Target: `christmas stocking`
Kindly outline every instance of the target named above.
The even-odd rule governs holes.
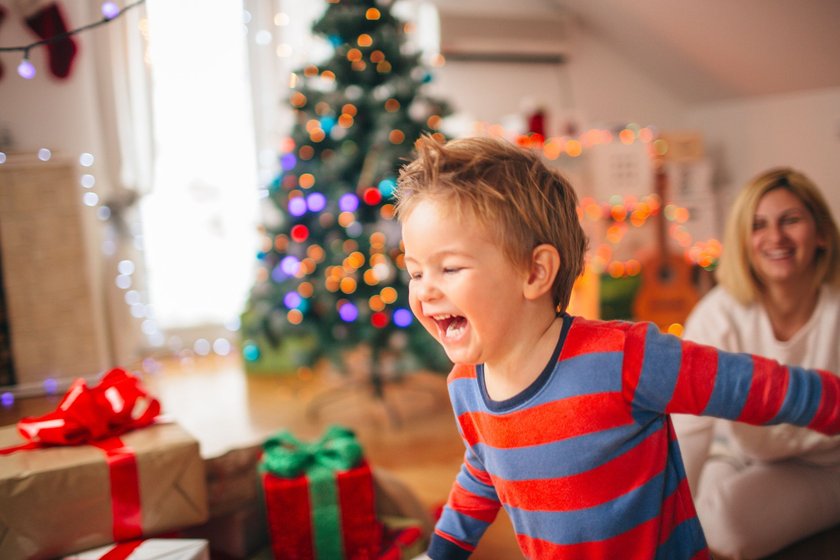
[[[62,9],[57,0],[16,0],[16,4],[27,26],[42,40],[47,40],[68,31]],[[71,36],[66,36],[47,43],[50,72],[57,78],[67,78],[70,73],[77,50],[76,44]]]

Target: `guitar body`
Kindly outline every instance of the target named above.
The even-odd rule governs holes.
[[[662,203],[655,215],[657,229],[656,248],[647,258],[641,258],[642,281],[633,303],[634,319],[638,321],[650,321],[656,324],[663,332],[673,323],[684,324],[691,310],[699,299],[699,295],[692,281],[691,266],[682,256],[669,251],[666,235],[665,219],[663,213],[667,191],[667,178],[660,161],[655,174],[655,191]]]
[[[651,321],[664,331],[673,323],[684,324],[690,312],[699,299],[699,295],[692,281],[690,264],[679,255],[657,253],[642,261],[642,281],[633,303],[634,320],[643,321]]]

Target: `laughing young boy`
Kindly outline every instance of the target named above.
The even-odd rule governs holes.
[[[788,422],[826,433],[840,432],[840,379],[827,372],[790,367],[756,356],[727,353],[662,334],[652,324],[591,321],[565,314],[573,283],[582,269],[586,242],[577,213],[577,197],[567,181],[546,167],[536,155],[502,140],[470,138],[442,144],[426,136],[417,143],[417,158],[401,170],[397,194],[413,312],[455,364],[448,380],[451,401],[467,451],[427,553],[434,560],[467,558],[502,505],[512,521],[521,551],[526,558],[709,559],[709,551],[695,512],[669,414],[675,412],[722,417],[756,424]]]

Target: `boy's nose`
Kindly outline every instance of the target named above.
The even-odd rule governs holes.
[[[434,283],[424,278],[423,280],[419,281],[416,287],[417,295],[418,299],[425,302],[434,300],[440,293]]]

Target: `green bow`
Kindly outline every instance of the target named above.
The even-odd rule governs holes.
[[[283,477],[291,478],[307,473],[317,466],[325,467],[331,471],[346,470],[355,466],[362,458],[362,448],[351,430],[338,426],[330,426],[324,435],[315,443],[307,443],[300,440],[287,431],[281,432],[270,438],[263,445],[264,452],[261,465],[262,470]]]
[[[286,431],[278,433],[264,442],[260,470],[290,479],[305,474],[308,478],[312,517],[314,547],[317,559],[329,559],[344,558],[341,534],[340,512],[335,473],[355,467],[363,457],[362,448],[351,430],[338,426],[330,426],[322,437],[314,443],[302,442]]]

